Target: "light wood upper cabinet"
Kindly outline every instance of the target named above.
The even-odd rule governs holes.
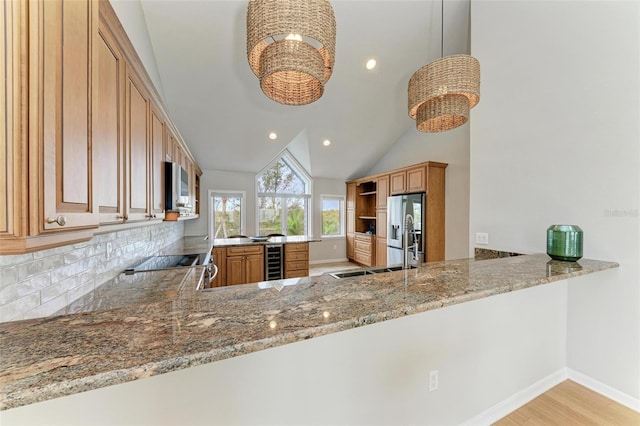
[[[389,175],[385,175],[377,178],[377,192],[376,205],[376,209],[387,209],[387,199],[389,195]]]
[[[131,221],[148,220],[148,194],[149,184],[148,180],[149,174],[147,158],[148,153],[149,127],[148,113],[150,106],[150,100],[143,86],[130,69],[126,66],[125,119],[125,133],[127,170],[126,174],[127,188],[127,207],[126,220]]]
[[[351,183],[347,183],[346,194],[346,208],[349,209],[355,209],[356,189],[356,184],[353,182],[349,182]]]
[[[407,188],[406,193],[421,192],[426,191],[426,181],[425,166],[421,165],[422,166],[412,167],[406,170],[407,179],[406,177]]]
[[[117,223],[122,223],[125,217],[124,174],[124,103],[123,99],[125,63],[121,52],[109,33],[105,31],[99,31],[99,37],[96,51],[98,72],[97,89],[97,110],[93,116],[93,138],[95,163],[94,184],[94,191],[98,201],[100,224]]]
[[[40,0],[30,3],[29,20],[30,32],[30,78],[30,145],[38,148],[33,151],[32,169],[38,171],[40,182],[31,182],[32,202],[36,205],[42,203],[39,211],[32,211],[40,219],[32,222],[32,230],[42,232],[98,226],[98,216],[92,189],[93,156],[92,151],[91,114],[96,97],[93,83],[97,74],[91,60],[97,38],[97,2],[87,1]],[[40,184],[40,191],[33,191],[36,183]]]
[[[3,118],[0,125],[0,165],[0,254],[19,254],[89,240],[101,225],[117,226],[127,221],[139,221],[162,217],[164,189],[162,161],[175,155],[170,144],[182,144],[185,158],[193,159],[166,112],[160,98],[108,0],[4,0],[0,7],[0,49],[3,59],[0,69],[0,114]],[[165,134],[168,126],[173,129],[171,142]],[[194,161],[192,170],[199,170]]]
[[[426,180],[425,165],[420,165],[412,167],[397,170],[390,174],[390,192],[392,195],[426,191]]]
[[[0,115],[5,119],[0,119],[0,162],[5,172],[0,173],[0,238],[10,238],[20,234],[22,230],[21,220],[25,216],[24,212],[13,210],[20,207],[18,200],[22,191],[17,190],[20,183],[19,176],[24,176],[26,168],[20,161],[21,157],[18,149],[20,145],[20,124],[23,119],[21,115],[22,109],[17,107],[21,103],[20,72],[22,65],[20,58],[20,39],[26,36],[24,29],[20,24],[20,17],[24,4],[6,0],[0,8],[0,22],[5,23],[0,32],[0,56],[4,59],[0,68],[0,81],[5,83],[0,85]]]
[[[150,205],[151,215],[153,219],[163,219],[165,210],[164,187],[165,136],[166,138],[165,126],[165,122],[162,116],[155,106],[151,105],[151,121],[150,125],[151,135],[151,139],[149,156],[150,164]]]
[[[390,194],[392,195],[406,193],[406,170],[402,170],[390,174]]]
[[[176,143],[177,145],[177,139],[174,134],[170,127],[167,127],[166,138],[165,153],[165,157],[166,161],[175,161],[175,154],[174,154]]]

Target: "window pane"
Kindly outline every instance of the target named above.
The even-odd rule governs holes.
[[[214,210],[213,214],[214,218],[214,233],[213,238],[226,238],[232,235],[238,235],[242,233],[241,226],[241,204],[242,199],[240,196],[226,195],[214,195]]]
[[[267,235],[273,233],[282,233],[282,212],[281,199],[277,197],[258,197],[259,207],[259,235]]]
[[[303,181],[282,158],[273,165],[273,167],[263,173],[258,180],[258,192],[264,193],[283,194],[304,194],[306,191],[306,186]]]
[[[287,230],[286,235],[290,236],[297,235],[305,235],[305,199],[299,198],[286,198],[287,212]]]
[[[322,235],[341,235],[340,222],[340,200],[337,199],[323,198],[322,203]]]

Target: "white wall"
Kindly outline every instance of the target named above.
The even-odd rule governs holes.
[[[358,328],[192,368],[43,402],[1,412],[2,425],[29,424],[67,425],[116,424],[160,425],[192,424],[225,425],[269,424],[286,425],[347,425],[458,424],[473,417],[540,379],[557,373],[565,364],[567,280],[553,283]],[[429,393],[428,378],[431,370],[438,370],[439,389]]]
[[[127,35],[159,94],[164,100],[164,93],[160,76],[157,66],[154,51],[148,34],[146,22],[140,0],[109,0]]]
[[[472,54],[479,59],[482,71],[482,99],[472,113],[471,132],[471,167],[470,240],[479,232],[489,232],[490,248],[519,251],[545,252],[547,226],[558,223],[578,224],[584,231],[584,257],[617,261],[621,266],[615,273],[604,276],[598,274],[574,280],[569,286],[567,351],[569,367],[638,400],[640,396],[640,277],[639,269],[640,142],[640,2],[540,1],[479,1],[472,4]]]
[[[322,238],[322,208],[321,195],[340,195],[346,198],[346,185],[344,181],[333,179],[323,179],[317,178],[313,180],[313,229],[313,234],[316,238],[320,238],[323,241],[311,243],[309,251],[310,262],[313,263],[333,261],[346,261],[346,237],[328,238]]]
[[[414,126],[403,135],[370,171],[370,175],[426,161],[434,161],[448,163],[445,178],[445,259],[469,258],[469,244],[468,240],[469,230],[469,123],[450,131],[437,133],[426,133],[418,132]],[[470,120],[474,120],[474,112],[472,111]]]

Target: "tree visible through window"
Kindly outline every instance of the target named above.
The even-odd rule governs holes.
[[[226,238],[233,235],[239,235],[243,233],[243,219],[242,214],[243,194],[237,193],[211,193],[212,201],[212,238]]]
[[[258,217],[259,235],[266,235],[274,233],[288,235],[306,235],[308,227],[308,202],[310,194],[310,179],[304,171],[289,154],[287,152],[257,177],[258,203]]]
[[[322,236],[337,236],[344,235],[342,225],[342,218],[344,210],[344,197],[336,196],[322,195]]]

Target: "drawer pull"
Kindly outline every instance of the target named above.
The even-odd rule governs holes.
[[[65,216],[59,215],[61,216],[57,216],[55,219],[49,218],[47,218],[47,223],[50,224],[56,223],[60,226],[65,226],[67,222],[67,218]]]

